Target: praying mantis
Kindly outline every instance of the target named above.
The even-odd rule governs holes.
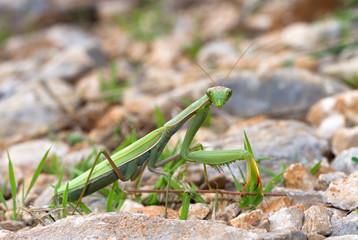
[[[157,169],[161,166],[176,159],[181,158],[187,161],[195,162],[204,164],[204,168],[205,180],[209,187],[206,170],[206,165],[216,166],[233,162],[239,160],[247,160],[247,178],[243,191],[246,189],[251,179],[251,169],[255,173],[257,180],[257,187],[259,186],[263,195],[261,177],[257,162],[249,151],[245,150],[226,150],[204,151],[202,144],[198,144],[191,148],[190,147],[197,132],[206,118],[212,104],[214,104],[219,110],[229,100],[232,95],[232,90],[223,86],[230,74],[240,60],[249,48],[247,48],[229,71],[222,86],[216,86],[215,82],[205,70],[198,64],[197,64],[211,80],[215,86],[207,89],[206,94],[185,109],[166,123],[161,127],[149,133],[140,139],[125,148],[110,156],[105,150],[101,150],[98,154],[92,168],[69,182],[68,195],[68,201],[79,200],[73,212],[74,213],[83,197],[109,185],[119,179],[122,181],[135,180],[144,170],[146,165],[151,172],[158,174],[168,176],[165,209],[166,216],[169,188],[170,174]],[[158,163],[158,159],[171,137],[189,120],[191,121],[181,146],[180,153]],[[62,196],[67,186],[63,185],[58,190],[58,196]],[[96,164],[102,153],[108,161],[103,161],[98,164]]]

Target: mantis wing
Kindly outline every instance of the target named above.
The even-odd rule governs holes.
[[[154,147],[162,138],[165,127],[163,127],[155,130],[135,142],[127,147],[119,151],[111,156],[113,160],[117,167],[119,167],[136,158],[137,158],[146,153]],[[94,169],[93,173],[89,181],[97,180],[96,179],[106,175],[113,171],[111,165],[107,161],[103,161],[96,165]],[[69,187],[70,191],[82,187],[86,181],[88,177],[90,170],[89,170],[69,182]],[[66,186],[64,185],[58,189],[58,194],[62,194],[65,190]]]

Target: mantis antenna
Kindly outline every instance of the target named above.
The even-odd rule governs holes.
[[[204,70],[201,66],[201,65],[194,61],[193,61],[204,73],[208,76],[213,83],[216,88],[216,83],[215,82],[211,77],[209,74],[210,73],[206,73],[208,72]]]
[[[252,42],[249,46],[239,58],[236,62],[232,67],[226,77],[222,85],[223,87],[225,83],[232,71],[238,63],[250,48],[254,45],[255,41],[253,42]]]

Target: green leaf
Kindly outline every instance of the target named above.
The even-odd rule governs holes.
[[[7,149],[8,165],[9,177],[11,189],[12,196],[13,202],[13,211],[12,220],[16,220],[17,218],[17,204],[16,206],[17,200],[16,198],[17,194],[16,182],[15,175],[13,169],[12,163],[10,157],[8,150]]]
[[[79,205],[79,206],[85,213],[86,214],[90,214],[91,212],[91,211],[82,201]],[[74,210],[75,206],[75,205],[69,202],[68,203]],[[77,210],[77,212],[79,212],[82,216],[82,213],[81,212]],[[77,203],[76,201],[75,204]]]
[[[269,157],[264,157],[256,159],[256,160],[259,164],[261,161],[274,160],[275,160],[275,158]]]
[[[207,207],[207,204],[203,198],[202,198],[200,194],[195,192],[195,190],[199,189],[195,186],[196,185],[192,183],[191,186],[190,194],[192,194],[194,198],[194,200],[198,203],[202,203],[206,205]]]
[[[351,158],[352,161],[356,163],[358,163],[358,158],[354,156],[354,157]]]
[[[216,212],[218,201],[218,196],[219,192],[216,192],[215,201],[214,199],[214,204],[212,212],[212,220],[214,223],[216,216]]]
[[[156,113],[154,117],[154,120],[157,128],[159,128],[163,126],[166,122],[164,116],[162,112],[159,108],[160,107],[155,106],[155,113]]]
[[[245,140],[244,142],[245,148],[252,156],[253,154],[253,153],[249,140],[247,136],[246,131],[244,131]]]
[[[59,198],[57,189],[60,188],[64,172],[64,164],[62,164],[61,170],[58,177],[58,180],[55,186],[51,185],[53,188],[54,186],[54,200],[53,204],[55,209],[59,208]]]
[[[297,163],[301,163],[301,159],[297,150],[296,149],[295,156]]]
[[[113,184],[110,192],[107,199],[106,210],[106,212],[111,212],[112,210],[113,203],[114,197],[114,191],[115,185]]]
[[[238,192],[242,191],[243,186],[241,185],[233,173],[229,165],[226,166],[228,167],[231,174],[234,180],[234,181],[237,191],[240,191]]]
[[[186,192],[185,192],[183,197],[183,201],[180,215],[180,220],[186,220],[189,212],[190,202],[190,194]]]
[[[127,195],[125,191],[120,188],[119,187],[118,181],[114,183],[116,185],[116,189],[118,189],[119,193],[117,194],[116,203],[117,201],[117,206],[116,211],[118,212],[120,210],[124,203],[127,198]],[[124,189],[126,189],[126,185],[125,184]]]
[[[4,193],[6,189],[6,182],[1,190],[0,195],[0,202],[3,203],[7,211],[8,210],[9,210],[7,205],[6,202],[5,198],[4,197]]]
[[[265,189],[264,190],[265,193],[267,193],[271,191],[272,189],[273,183],[281,178],[286,171],[281,172],[283,173],[277,174],[274,178],[273,177],[267,185]]]
[[[322,162],[322,160],[320,161],[316,164],[310,169],[310,173],[313,175],[317,172]]]
[[[65,218],[67,214],[67,205],[68,197],[69,187],[69,183],[67,182],[65,190],[63,194],[62,205],[63,211],[63,215],[62,213],[63,218]]]
[[[276,173],[273,172],[268,169],[264,168],[262,168],[261,166],[260,171],[263,172],[268,175],[272,177],[276,176]]]
[[[22,184],[22,190],[21,192],[22,198],[21,197],[22,201],[21,203],[24,204],[25,200],[25,179]]]
[[[236,162],[236,164],[240,173],[242,180],[243,178],[243,183],[246,184],[246,180],[242,170],[238,162]]]
[[[40,174],[46,160],[48,155],[51,148],[49,148],[41,160],[32,178],[29,186],[25,195],[25,200],[26,198],[34,185],[39,175]]]
[[[175,190],[182,190],[182,188],[176,181],[171,178],[170,179],[170,186]]]

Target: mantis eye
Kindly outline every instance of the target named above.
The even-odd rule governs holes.
[[[226,91],[226,94],[229,98],[232,94],[232,91],[233,90],[229,89]]]
[[[207,91],[207,95],[209,98],[213,96],[213,92],[212,89],[208,89]]]

